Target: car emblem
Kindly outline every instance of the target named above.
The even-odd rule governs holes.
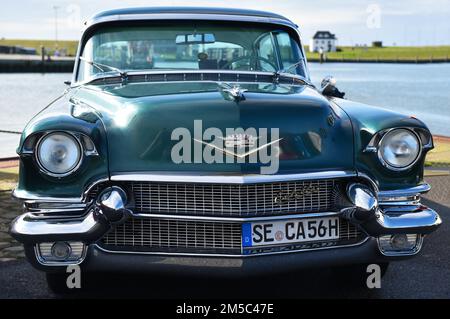
[[[245,147],[253,148],[255,146],[256,142],[259,138],[248,134],[232,134],[225,137],[227,138],[221,138],[224,140],[226,149],[227,148],[231,148],[238,147],[240,148]]]
[[[271,142],[252,149],[254,147],[257,145],[256,142],[259,138],[251,135],[245,134],[233,134],[221,139],[225,141],[225,148],[219,147],[211,143],[208,143],[204,141],[193,138],[194,141],[208,146],[213,148],[227,155],[233,156],[237,158],[244,158],[250,155],[281,141],[283,138],[278,139]],[[244,153],[231,151],[230,149],[240,148],[244,148],[246,147],[250,148],[250,150]]]
[[[292,201],[301,200],[303,200],[305,196],[308,196],[319,192],[319,188],[316,186],[311,186],[304,186],[299,189],[295,191],[279,192],[274,196],[273,201],[275,204],[279,204],[279,205],[288,203]]]

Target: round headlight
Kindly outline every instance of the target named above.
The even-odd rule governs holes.
[[[421,148],[419,140],[416,134],[407,129],[394,129],[383,136],[379,145],[379,152],[380,160],[390,168],[396,170],[400,170],[405,169],[415,163],[419,156]]]
[[[59,132],[57,133],[51,133],[43,137],[39,143],[37,151],[37,159],[42,168],[48,173],[56,175],[65,175],[73,171],[79,164],[81,160],[81,147],[78,141],[73,136],[66,133]]]

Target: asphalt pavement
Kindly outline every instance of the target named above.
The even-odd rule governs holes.
[[[331,269],[318,269],[268,277],[234,280],[223,280],[204,278],[150,277],[138,277],[107,274],[90,279],[90,284],[87,292],[73,294],[71,297],[114,297],[123,298],[131,297],[154,298],[278,298],[383,298],[387,299],[400,298],[450,298],[450,176],[426,178],[433,188],[423,202],[440,213],[444,224],[434,233],[427,237],[421,253],[413,259],[392,263],[381,283],[381,289],[369,289],[362,285],[351,284]],[[0,298],[59,298],[48,290],[44,274],[34,269],[23,259],[0,262]]]

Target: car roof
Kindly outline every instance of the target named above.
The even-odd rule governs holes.
[[[255,10],[245,9],[221,8],[199,7],[139,7],[135,8],[129,8],[117,9],[101,12],[96,15],[92,18],[93,21],[102,19],[107,17],[114,16],[139,15],[146,14],[199,14],[222,15],[228,15],[260,17],[269,18],[281,19],[292,23],[293,22],[281,15],[269,12]]]

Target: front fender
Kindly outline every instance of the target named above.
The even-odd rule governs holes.
[[[380,189],[385,190],[413,187],[423,182],[424,163],[426,154],[430,148],[424,149],[417,163],[409,169],[404,171],[393,171],[383,166],[379,160],[377,154],[364,151],[371,140],[376,133],[387,129],[399,127],[406,127],[414,129],[419,129],[430,134],[426,125],[421,121],[414,117],[405,115],[381,108],[337,98],[330,100],[335,103],[347,113],[351,120],[354,132],[355,162],[355,167],[357,171],[368,176],[377,182]]]
[[[23,132],[17,152],[20,157],[19,180],[16,193],[35,195],[39,197],[58,197],[81,198],[83,193],[87,186],[98,180],[108,178],[107,141],[106,133],[100,116],[92,109],[85,105],[81,106],[71,99],[72,91],[68,92],[52,103],[40,112],[28,123]],[[51,177],[42,172],[37,165],[34,153],[34,147],[39,136],[52,131],[64,131],[79,134],[89,137],[95,146],[98,155],[90,156],[84,156],[80,168],[72,174],[66,177]]]

